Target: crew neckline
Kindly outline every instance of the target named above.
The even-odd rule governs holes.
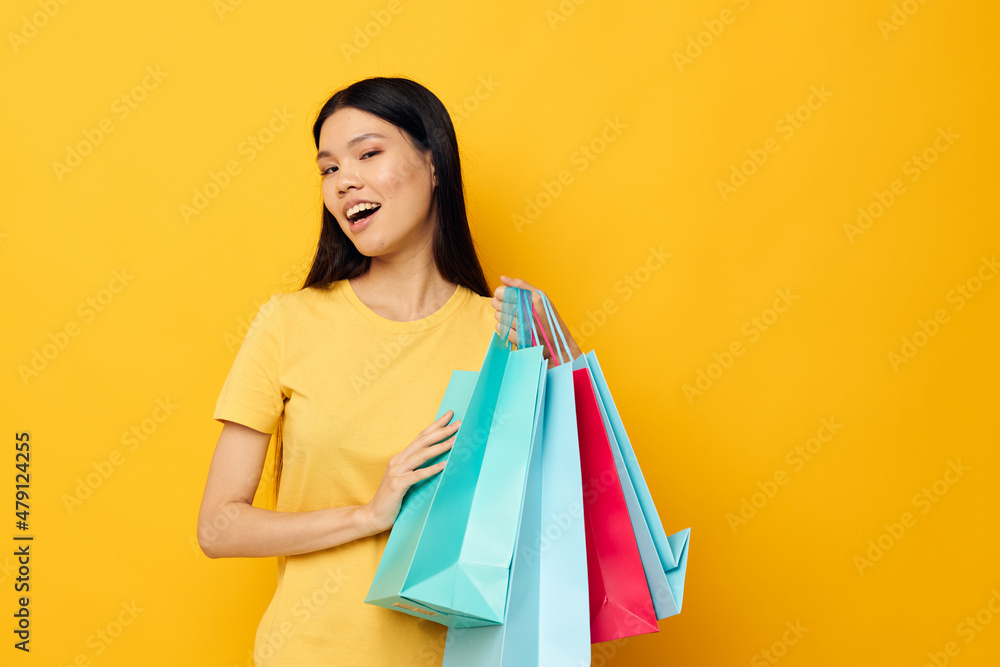
[[[356,312],[376,328],[391,333],[415,333],[428,330],[440,324],[463,305],[471,292],[461,285],[456,285],[456,289],[448,299],[438,310],[423,318],[411,321],[396,321],[385,318],[372,310],[360,300],[347,278],[339,281],[338,290]]]

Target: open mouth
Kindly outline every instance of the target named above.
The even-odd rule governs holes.
[[[362,203],[353,207],[346,212],[348,222],[352,224],[356,223],[368,217],[377,211],[381,206],[380,204],[370,203]]]

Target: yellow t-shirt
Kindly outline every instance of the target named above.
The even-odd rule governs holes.
[[[302,511],[367,503],[374,495],[389,459],[410,443],[433,420],[453,369],[480,370],[496,323],[490,301],[461,286],[435,314],[412,322],[394,322],[379,316],[362,303],[346,279],[326,289],[314,288],[273,296],[258,312],[242,344],[220,394],[214,416],[272,434],[282,421],[284,457],[277,511]],[[411,667],[441,664],[446,626],[364,603],[389,534],[384,533],[313,553],[278,557],[277,589],[257,629],[254,653],[256,667],[382,666]]]

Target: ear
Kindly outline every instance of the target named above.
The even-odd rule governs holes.
[[[436,173],[434,168],[433,161],[431,164],[432,186],[433,187],[437,187],[438,183],[438,181],[436,177]]]

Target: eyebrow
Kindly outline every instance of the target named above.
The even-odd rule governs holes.
[[[386,138],[385,136],[377,133],[364,133],[366,134],[357,135],[347,142],[347,148],[350,148],[363,141],[377,138],[382,139]],[[322,150],[317,153],[317,160],[329,157],[331,157],[331,152],[324,150]]]

